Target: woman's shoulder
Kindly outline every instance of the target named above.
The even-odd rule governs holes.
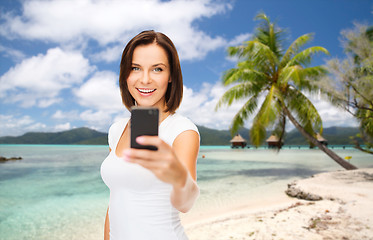
[[[190,130],[195,131],[199,136],[199,132],[197,126],[188,118],[180,114],[176,113],[172,114],[174,115],[169,116],[168,122],[166,123],[164,127],[166,133],[167,132],[174,139],[179,135],[184,132]]]
[[[108,132],[109,136],[119,132],[121,133],[123,130],[125,126],[129,120],[129,118],[125,118],[118,120],[113,123],[110,127]]]
[[[184,128],[197,131],[198,133],[198,129],[196,125],[188,118],[178,113],[174,113],[171,117],[170,122],[172,125],[179,127],[177,128]]]
[[[109,147],[113,149],[120,137],[125,127],[125,126],[129,120],[129,118],[125,118],[114,122],[110,127],[108,133],[108,139]]]

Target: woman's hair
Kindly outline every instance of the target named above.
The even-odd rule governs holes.
[[[169,61],[171,82],[169,84],[165,95],[166,103],[166,112],[174,113],[179,106],[181,102],[183,94],[183,87],[182,74],[179,59],[176,48],[172,42],[167,36],[162,33],[151,30],[141,32],[128,42],[123,52],[121,61],[120,66],[119,85],[121,92],[122,100],[127,109],[129,109],[135,105],[135,100],[131,95],[128,89],[127,80],[130,74],[132,67],[132,59],[134,50],[137,46],[153,44],[154,43],[161,47],[166,51],[168,60]]]

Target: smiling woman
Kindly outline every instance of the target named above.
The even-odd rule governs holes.
[[[122,101],[128,109],[135,105],[135,97],[130,90],[131,82],[138,80],[141,76],[143,83],[139,82],[136,84],[143,84],[142,88],[145,93],[147,90],[145,85],[149,85],[149,79],[155,80],[158,82],[162,81],[170,85],[164,93],[165,101],[167,107],[165,110],[174,113],[179,106],[180,105],[183,93],[183,84],[182,75],[179,58],[175,47],[171,40],[166,35],[150,31],[145,31],[133,38],[127,45],[123,52],[119,79],[119,83],[122,95]],[[127,80],[129,81],[127,85]]]
[[[119,78],[122,100],[129,111],[134,104],[141,107],[151,107],[159,109],[159,136],[140,136],[135,140],[141,145],[151,145],[156,147],[156,151],[130,148],[130,123],[128,119],[114,123],[109,130],[108,138],[110,150],[109,154],[102,164],[101,169],[102,178],[110,190],[110,198],[105,225],[105,239],[114,240],[118,239],[135,240],[149,239],[170,240],[183,240],[187,239],[179,218],[179,212],[186,212],[190,210],[199,194],[199,189],[196,182],[196,162],[199,149],[199,133],[197,127],[188,119],[175,112],[181,103],[183,88],[182,75],[177,51],[171,40],[164,34],[152,31],[144,31],[137,35],[128,43],[123,52]]]

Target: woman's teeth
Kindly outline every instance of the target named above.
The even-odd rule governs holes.
[[[155,91],[157,89],[142,89],[138,88],[138,91],[142,93],[150,93]]]

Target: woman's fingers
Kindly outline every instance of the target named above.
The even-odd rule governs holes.
[[[132,148],[124,150],[123,155],[123,159],[128,162],[138,164],[151,171],[161,180],[168,183],[181,185],[186,171],[185,167],[180,163],[173,151],[171,147],[166,143],[156,136],[141,136],[136,139],[139,144],[146,145],[151,145],[155,146],[159,149],[156,151],[140,149],[134,149]]]
[[[148,145],[155,146],[159,149],[160,146],[161,148],[163,141],[157,136],[141,136],[136,138],[136,142],[140,144],[141,145]]]

